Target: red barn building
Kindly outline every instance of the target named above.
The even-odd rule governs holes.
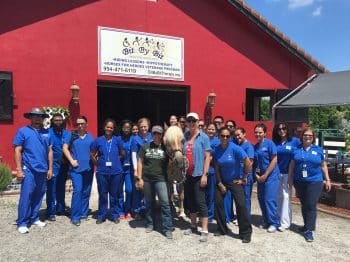
[[[276,100],[276,90],[282,89],[286,90],[295,88],[313,74],[326,71],[324,67],[308,55],[240,0],[83,0],[27,1],[13,0],[2,2],[0,10],[0,78],[1,89],[0,104],[0,154],[6,162],[12,163],[12,139],[17,129],[28,122],[22,115],[33,107],[56,106],[60,105],[71,109],[73,117],[79,114],[86,115],[89,121],[89,131],[97,136],[99,124],[107,117],[112,117],[119,121],[125,118],[135,120],[143,116],[149,117],[153,123],[161,123],[169,118],[169,114],[183,115],[190,111],[198,112],[204,119],[206,112],[232,119],[252,133],[253,126],[260,120],[259,103],[264,96],[270,98],[270,105]],[[73,103],[70,88],[74,81],[80,86],[79,103]],[[207,95],[215,91],[216,101],[211,113],[207,106]]]

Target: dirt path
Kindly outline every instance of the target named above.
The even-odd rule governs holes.
[[[71,225],[68,218],[64,216],[58,217],[56,222],[49,222],[45,228],[30,227],[30,234],[21,235],[17,232],[14,223],[16,217],[18,196],[12,196],[0,197],[0,261],[165,261],[207,261],[211,260],[226,261],[350,261],[350,220],[319,212],[314,243],[306,243],[302,236],[296,233],[296,227],[302,224],[300,206],[294,206],[293,213],[293,224],[290,231],[269,234],[264,230],[257,227],[260,215],[255,193],[253,196],[252,220],[254,224],[252,242],[248,244],[243,244],[231,235],[218,237],[214,237],[215,223],[210,225],[210,233],[208,243],[199,243],[199,236],[184,236],[182,230],[188,227],[187,221],[175,219],[174,240],[169,240],[156,231],[146,234],[142,222],[131,220],[123,220],[120,224],[116,225],[108,221],[100,225],[95,225],[95,220],[91,217],[79,227]],[[91,206],[93,213],[97,207],[97,195],[94,190],[91,200]],[[238,233],[238,226],[230,225],[234,235]],[[70,203],[70,195],[67,195],[67,203]]]

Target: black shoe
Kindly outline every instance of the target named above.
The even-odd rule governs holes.
[[[248,236],[241,237],[242,241],[242,243],[250,243],[251,241],[251,236],[250,235]]]
[[[48,221],[54,222],[55,220],[56,222],[56,217],[53,215],[48,217]]]
[[[96,224],[101,224],[105,221],[101,219],[97,219],[96,222]]]
[[[226,234],[222,232],[218,230],[219,231],[214,232],[214,236],[218,236],[217,237],[225,235]]]

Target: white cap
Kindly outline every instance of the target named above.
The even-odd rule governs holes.
[[[186,119],[191,118],[193,118],[198,121],[199,119],[199,117],[197,113],[191,112],[187,114]]]

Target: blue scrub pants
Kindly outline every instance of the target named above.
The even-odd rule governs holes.
[[[120,184],[118,199],[118,204],[121,209],[122,210],[121,215],[129,214],[131,213],[132,193],[132,178],[131,172],[129,166],[126,170],[125,167],[122,176],[122,180]],[[124,198],[124,191],[125,193],[125,201]]]
[[[323,187],[323,181],[318,181],[316,182],[294,182],[297,197],[300,199],[303,219],[304,221],[304,226],[306,230],[314,231],[316,226],[317,208],[317,203],[322,191]]]
[[[145,214],[146,220],[146,227],[154,228],[155,226],[154,221],[155,223],[155,212],[156,214],[155,205],[155,195],[157,195],[159,200],[159,204],[161,209],[162,224],[163,228],[162,230],[165,234],[165,232],[169,232],[173,230],[172,221],[171,211],[169,203],[169,199],[167,182],[163,181],[152,182],[150,181],[144,181],[144,193],[146,200],[146,210]]]
[[[280,221],[278,215],[278,203],[277,201],[278,197],[279,185],[279,181],[278,176],[270,175],[265,182],[257,184],[258,196],[259,204],[261,209],[264,222],[270,226],[271,225],[275,226],[276,228],[280,226]]]
[[[92,186],[93,174],[92,170],[78,173],[71,171],[71,178],[73,186],[73,190],[71,206],[71,220],[75,222],[81,221],[80,219],[88,216],[89,208],[89,200]]]
[[[47,183],[46,202],[47,206],[46,215],[47,217],[54,216],[58,213],[63,213],[65,210],[65,188],[67,176],[68,168],[68,166],[61,166],[57,175],[52,177],[52,179],[48,180]]]
[[[28,226],[32,223],[36,222],[39,218],[38,213],[40,209],[46,189],[47,173],[35,172],[28,169],[23,170],[25,176],[22,182],[21,187],[20,197],[18,207],[18,216],[17,223],[18,227],[24,226]]]
[[[216,177],[215,173],[209,173],[208,177],[207,178],[206,197],[206,202],[208,210],[208,221],[211,222],[214,218],[214,211],[215,213],[214,207],[215,191],[216,181]]]
[[[118,204],[118,197],[122,182],[122,174],[104,174],[96,173],[96,176],[99,196],[98,219],[104,221],[106,217],[108,209],[108,201],[109,199],[110,213],[111,220],[113,220],[120,217],[122,210]]]
[[[136,189],[136,187],[134,181],[134,177],[133,174],[131,179],[132,183],[132,210],[133,214],[139,214],[141,213],[145,210],[146,206],[145,208],[144,194]]]
[[[251,197],[253,185],[253,183],[247,183],[247,184],[243,186],[245,199],[245,203],[247,211],[248,216],[250,219],[251,215]]]

